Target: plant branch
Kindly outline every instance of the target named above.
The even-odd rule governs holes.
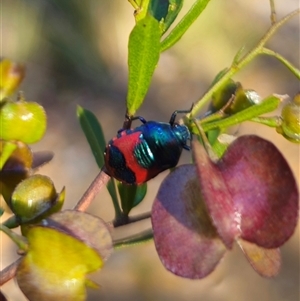
[[[284,64],[299,80],[300,78],[300,70],[298,69],[294,66],[286,59],[278,53],[270,49],[263,47],[260,53],[263,54],[269,55],[274,57]]]
[[[129,217],[129,222],[127,223],[132,223],[140,221],[151,217],[151,212],[147,212],[131,217]]]
[[[16,275],[17,268],[20,263],[22,259],[22,257],[20,257],[14,262],[5,268],[0,272],[0,286],[1,286],[7,282],[11,279]]]
[[[151,217],[151,212],[146,212],[144,213],[130,217],[127,217],[129,216],[123,214],[123,215],[119,216],[119,218],[114,220],[112,223],[114,228],[121,227],[119,226],[124,226],[128,224],[133,223],[147,219]]]
[[[106,185],[110,178],[103,170],[101,170],[89,187],[84,194],[77,204],[75,205],[74,210],[80,211],[84,212],[85,211],[102,188]]]
[[[27,251],[28,247],[28,243],[25,237],[14,232],[10,229],[4,225],[2,224],[0,224],[0,231],[2,231],[10,237],[12,241],[14,241],[20,250],[25,251]]]
[[[277,30],[293,17],[300,13],[300,9],[299,9],[292,12],[286,16],[282,19],[272,25],[266,33],[261,39],[258,43],[256,47],[251,50],[239,61],[234,60],[233,64],[231,66],[222,76],[203,96],[194,106],[192,111],[185,116],[190,119],[194,116],[210,101],[213,94],[216,91],[229,80],[229,79],[250,62],[258,55],[264,52],[264,46],[266,43],[273,35]]]
[[[270,19],[271,17],[271,24],[275,24],[276,22],[276,12],[274,0],[270,0],[270,4],[271,14]]]
[[[152,229],[148,229],[137,234],[124,238],[118,239],[114,241],[114,248],[116,249],[118,248],[130,246],[146,242],[152,239],[153,239],[153,231]]]

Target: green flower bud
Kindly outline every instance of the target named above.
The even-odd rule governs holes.
[[[283,107],[281,115],[282,121],[281,127],[276,130],[281,133],[289,140],[293,142],[299,143],[300,141],[300,93],[295,96],[293,100],[289,102]]]
[[[19,183],[23,180],[29,176],[31,168],[33,161],[33,156],[31,150],[28,145],[23,143],[19,141],[6,141],[0,140],[0,158],[1,162],[0,164],[1,168],[0,173],[0,194],[2,195],[9,207],[11,207],[11,196],[14,190]]]
[[[229,79],[221,88],[212,95],[212,100],[210,106],[210,111],[214,113],[222,109],[231,99],[233,95],[235,95],[237,88],[237,84],[239,84],[235,82],[231,79]]]
[[[241,111],[253,105],[260,103],[261,99],[259,95],[253,90],[244,90],[241,84],[230,79],[215,93],[213,94],[210,109],[213,112],[223,109],[225,113],[231,115]]]
[[[31,222],[35,220],[39,217],[44,216],[46,212],[49,212],[56,203],[57,198],[57,194],[53,183],[50,178],[42,175],[34,175],[20,182],[15,189],[12,195],[11,202],[11,208],[21,224]]]
[[[232,103],[228,108],[228,112],[225,110],[226,113],[233,114],[241,111],[253,105],[261,103],[261,99],[257,92],[253,90],[244,90],[241,84],[237,82],[237,88],[235,93],[235,97]]]

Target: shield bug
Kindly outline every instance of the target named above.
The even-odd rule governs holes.
[[[133,129],[128,129],[120,130],[115,138],[109,141],[104,153],[106,170],[109,175],[126,184],[141,184],[153,178],[163,171],[176,166],[178,162],[183,149],[191,149],[187,144],[187,140],[191,138],[189,130],[186,125],[181,125],[175,122],[176,115],[179,113],[187,113],[191,110],[175,111],[171,117],[169,123],[153,121],[147,121],[142,117],[135,117],[131,120],[139,119],[143,124]]]

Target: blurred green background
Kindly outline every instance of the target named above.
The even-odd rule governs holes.
[[[53,150],[56,158],[39,172],[52,177],[58,191],[66,185],[67,198],[65,208],[72,207],[98,173],[98,169],[76,118],[76,106],[80,105],[94,112],[103,126],[106,138],[110,139],[122,125],[124,119],[127,78],[127,48],[128,36],[134,24],[133,10],[127,0],[89,0],[85,1],[47,0],[1,0],[1,55],[25,64],[27,68],[26,77],[21,87],[27,99],[41,103],[46,109],[48,116],[48,130],[43,140],[32,146],[33,150]],[[102,286],[99,291],[89,290],[89,300],[131,301],[156,300],[254,301],[299,301],[299,230],[282,249],[283,264],[281,274],[274,279],[263,279],[254,272],[238,248],[229,253],[213,273],[204,279],[193,281],[177,277],[164,269],[157,256],[153,242],[117,251],[112,255],[103,270],[92,277]],[[256,43],[270,25],[269,0],[231,1],[213,0],[202,15],[175,47],[163,53],[144,104],[138,113],[148,119],[167,121],[174,110],[188,108],[203,94],[219,71],[229,65],[240,47],[245,46],[247,50]],[[264,98],[272,93],[294,95],[300,90],[299,82],[281,63],[270,57],[261,56],[236,76],[235,80],[240,81],[244,87],[254,89]],[[300,55],[299,14],[289,22],[273,37],[267,46],[283,55],[299,68]],[[299,183],[299,146],[288,142],[271,129],[246,122],[239,129],[239,134],[254,133],[274,142],[286,157]],[[113,210],[106,191],[102,191],[88,211],[98,215],[107,221],[113,219]],[[1,250],[0,268],[2,269],[16,258],[16,248],[5,235],[0,234]],[[134,209],[133,214],[148,211],[161,181],[166,174],[164,173],[149,182],[149,193],[143,203]],[[277,17],[280,18],[300,6],[298,0],[276,0]],[[3,292],[13,301],[25,301],[13,280],[3,286]],[[136,225],[132,225],[125,230],[119,229],[114,233],[117,237],[145,229],[150,226],[149,220]],[[187,0],[179,17],[183,15],[193,1]],[[189,156],[186,151],[180,162],[188,162]]]

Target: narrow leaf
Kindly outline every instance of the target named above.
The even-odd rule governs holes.
[[[1,171],[6,162],[9,158],[12,153],[16,150],[17,146],[15,143],[8,142],[10,141],[4,142],[2,141],[0,144],[0,169]]]
[[[183,35],[188,29],[192,24],[199,16],[205,8],[210,0],[197,0],[191,8],[178,24],[162,42],[161,45],[161,52],[162,52],[174,45]]]
[[[78,106],[77,110],[77,114],[80,124],[85,135],[90,146],[96,161],[99,168],[102,168],[104,164],[104,152],[106,144],[105,141],[103,132],[101,126],[98,121],[94,114],[90,111]]]
[[[82,128],[92,151],[98,166],[101,169],[104,165],[104,153],[106,144],[102,128],[94,114],[90,111],[78,106],[77,111],[77,115],[79,119]],[[107,188],[113,200],[115,208],[118,211],[116,207],[118,203],[116,190],[114,184],[112,183],[113,179],[110,179],[107,185]]]
[[[201,124],[202,128],[206,132],[210,130],[218,128],[222,129],[223,128],[227,128],[230,126],[238,124],[245,121],[250,120],[255,117],[271,112],[278,108],[279,105],[281,101],[282,100],[278,97],[274,96],[270,96],[265,99],[259,104],[251,106],[235,114],[223,119],[216,121]]]
[[[156,66],[159,58],[160,44],[159,40],[160,40],[161,33],[158,21],[151,16],[147,16],[136,24],[131,33],[129,39],[128,68],[129,66],[129,79],[127,99],[127,110],[130,115],[134,115],[142,103],[147,92]]]
[[[167,30],[172,24],[181,10],[184,1],[182,0],[170,0],[169,2],[169,6],[168,13],[164,21],[164,32],[167,31]]]
[[[118,187],[123,213],[128,215],[131,209],[139,204],[144,198],[146,194],[147,190],[147,184],[145,183],[141,185],[128,185],[120,183],[119,183]]]
[[[162,27],[162,31],[165,32],[170,26],[173,23],[181,9],[183,4],[183,0],[167,0],[169,1],[163,0],[152,0],[150,3],[148,11],[152,16],[160,22],[161,22]]]

